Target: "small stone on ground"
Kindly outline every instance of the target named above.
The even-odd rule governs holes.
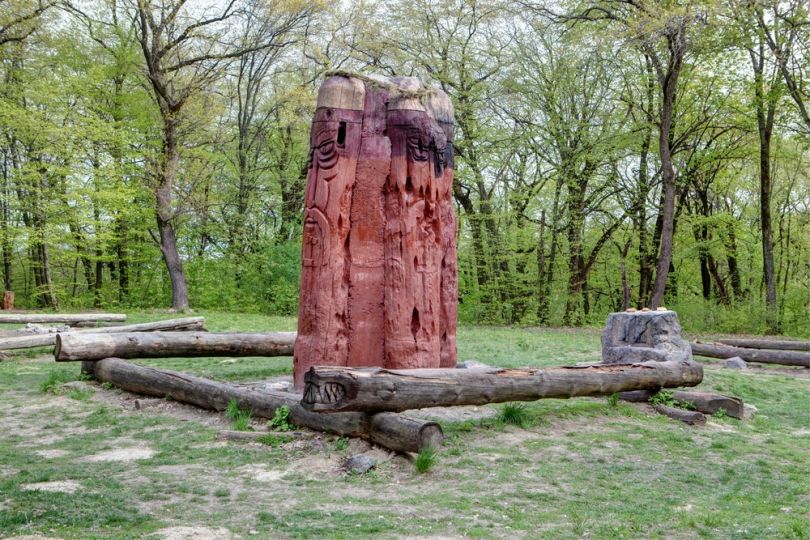
[[[731,369],[748,369],[748,365],[742,358],[738,357],[734,357],[726,359],[725,363],[725,367]]]
[[[346,467],[347,471],[357,474],[363,474],[367,472],[376,465],[376,459],[369,455],[365,454],[360,454],[350,457],[346,462]]]

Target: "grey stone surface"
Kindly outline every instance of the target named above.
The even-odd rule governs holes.
[[[748,369],[748,365],[742,358],[738,357],[733,357],[725,360],[725,367],[732,369]]]
[[[456,367],[462,369],[492,369],[492,366],[473,360],[466,360],[468,361],[459,362]]]
[[[692,356],[690,344],[681,336],[681,329],[677,314],[673,311],[640,311],[611,313],[608,317],[602,336],[602,359],[604,363],[614,364],[643,362],[644,361],[691,360]]]
[[[746,403],[744,406],[743,415],[743,419],[748,421],[752,420],[755,414],[759,410],[756,406]]]
[[[345,467],[346,467],[347,471],[357,474],[363,474],[367,472],[377,464],[376,459],[373,457],[366,454],[358,454],[347,459]]]

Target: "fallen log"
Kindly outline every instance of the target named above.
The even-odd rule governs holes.
[[[803,351],[810,351],[810,341],[757,339],[728,338],[716,340],[718,343],[731,346],[746,348],[780,350]]]
[[[361,413],[344,413],[325,415],[307,411],[300,404],[301,396],[297,394],[259,390],[215,381],[178,372],[141,366],[116,358],[108,358],[96,362],[93,371],[95,378],[101,382],[109,382],[123,390],[151,396],[164,397],[168,396],[177,401],[191,404],[207,409],[219,411],[225,410],[231,399],[236,399],[240,408],[251,410],[254,416],[271,419],[280,406],[289,406],[289,418],[292,423],[299,426],[340,435],[364,438],[380,446],[399,452],[417,452],[428,446],[438,447],[443,439],[442,428],[436,423],[409,418],[393,413],[384,413],[372,415]]]
[[[73,329],[66,333],[87,335],[94,333],[148,332],[164,330],[182,331],[203,330],[204,317],[192,317],[188,318],[172,319],[147,323],[84,329]],[[58,333],[32,334],[28,333],[10,337],[0,338],[0,350],[20,349],[55,345]]]
[[[11,314],[0,313],[0,323],[5,324],[46,323],[64,323],[68,324],[92,321],[97,322],[122,322],[126,320],[126,314],[93,313],[71,314],[25,313],[9,313]]]
[[[676,390],[671,394],[674,401],[688,404],[698,411],[705,414],[715,414],[721,409],[725,411],[728,416],[739,419],[743,419],[744,413],[744,406],[743,401],[739,398],[706,392],[682,391]],[[623,392],[619,393],[619,399],[624,401],[635,402],[648,402],[657,392],[649,390],[636,390],[638,391]]]
[[[462,369],[419,369],[403,370],[367,369],[336,367],[313,367],[306,373],[303,406],[316,412],[357,411],[398,411],[440,406],[475,405],[512,401],[531,401],[543,398],[567,398],[581,396],[602,396],[628,390],[668,388],[699,385],[703,376],[702,366],[696,362],[683,360],[679,361],[650,361],[632,364],[605,364],[577,367],[466,370]]]
[[[690,425],[705,425],[707,421],[706,417],[703,413],[696,411],[691,411],[668,406],[659,404],[653,406],[653,408],[658,413],[686,423]]]
[[[792,351],[765,350],[736,347],[718,344],[692,343],[691,345],[693,354],[702,356],[725,359],[735,357],[739,357],[748,362],[755,362],[762,363],[804,367],[810,367],[810,354]]]
[[[123,358],[207,357],[216,356],[242,357],[255,356],[261,357],[292,356],[296,334],[292,332],[262,333],[216,333],[184,332],[118,333],[109,334],[97,333],[84,333],[80,334],[71,332],[59,335],[56,340],[54,354],[56,361],[78,361],[97,360],[110,357]]]

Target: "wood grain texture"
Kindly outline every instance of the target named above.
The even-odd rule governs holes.
[[[314,365],[402,368],[455,366],[456,358],[457,278],[456,247],[456,223],[452,199],[453,169],[453,111],[448,97],[439,90],[426,88],[416,79],[333,75],[321,86],[310,138],[311,155],[306,188],[298,335],[295,349],[294,384],[302,389],[304,373]]]
[[[18,324],[35,323],[62,323],[69,324],[90,321],[121,322],[126,320],[126,314],[94,313],[68,314],[33,313],[0,313],[0,323]]]
[[[742,338],[728,338],[716,340],[718,343],[731,346],[746,348],[780,350],[805,351],[810,351],[810,341],[786,340]]]
[[[313,367],[305,376],[306,383],[302,405],[311,410],[321,412],[348,411],[398,411],[440,406],[475,405],[512,401],[530,401],[546,398],[566,398],[582,396],[603,396],[630,390],[671,388],[697,385],[702,381],[703,371],[699,363],[691,361],[649,361],[636,364],[603,364],[584,367],[575,367],[472,370],[463,369],[410,369],[406,370],[362,369],[339,367]]]
[[[339,435],[365,438],[381,446],[397,452],[417,452],[427,446],[439,446],[443,438],[441,427],[437,423],[414,419],[391,413],[371,415],[363,413],[343,413],[326,415],[307,411],[300,404],[301,396],[297,394],[254,389],[215,381],[178,372],[137,365],[118,358],[107,358],[94,363],[93,374],[98,381],[111,383],[124,390],[149,396],[166,397],[203,408],[218,411],[225,410],[232,399],[236,400],[240,408],[250,410],[255,417],[272,418],[280,406],[289,406],[291,422],[295,425]]]
[[[691,343],[692,353],[696,355],[725,359],[735,357],[739,357],[748,362],[752,362],[803,367],[810,367],[810,354],[802,352],[785,350],[772,350],[745,348],[719,344]]]
[[[77,361],[98,360],[109,357],[126,358],[200,357],[223,356],[250,356],[267,357],[292,355],[296,334],[292,332],[264,333],[219,333],[197,332],[148,332],[126,333],[71,333],[57,335],[54,353],[56,361]]]
[[[68,332],[77,334],[104,333],[142,332],[163,331],[204,331],[204,317],[192,317],[159,321],[148,323],[80,329],[72,329]],[[43,334],[24,334],[0,339],[0,350],[20,349],[55,345],[57,333],[67,333],[63,331]]]

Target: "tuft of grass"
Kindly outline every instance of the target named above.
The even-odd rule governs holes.
[[[293,441],[295,437],[288,435],[269,433],[264,435],[258,439],[259,442],[266,445],[274,448],[286,443]]]
[[[417,473],[422,474],[427,472],[434,466],[437,461],[438,456],[435,450],[432,446],[427,446],[419,452],[414,460],[414,466]]]
[[[252,411],[243,409],[240,408],[236,399],[231,399],[229,402],[225,412],[225,416],[232,421],[234,430],[239,431],[250,431],[250,424],[252,416]]]
[[[73,388],[69,391],[68,395],[70,398],[81,401],[86,401],[90,399],[94,392],[90,389]]]
[[[614,393],[607,397],[607,401],[608,405],[612,408],[614,408],[618,406],[619,398],[619,393]]]
[[[40,390],[44,393],[58,393],[61,385],[68,382],[79,380],[77,376],[64,369],[50,370],[47,379],[41,383]]]
[[[675,401],[673,397],[673,391],[669,390],[662,390],[655,394],[649,399],[649,403],[653,405],[662,405],[671,407],[675,407]]]
[[[268,421],[268,429],[276,431],[290,431],[293,426],[289,421],[290,410],[288,406],[284,405],[276,409],[273,418]]]
[[[718,419],[724,419],[728,417],[727,411],[725,409],[721,408],[720,408],[712,414],[713,418]]]
[[[531,419],[525,404],[517,403],[507,403],[500,408],[498,413],[497,420],[504,424],[511,424],[520,427],[526,427],[531,424]]]
[[[343,451],[347,449],[348,447],[348,438],[344,437],[339,437],[341,438],[336,439],[334,445],[335,452],[336,451]]]

